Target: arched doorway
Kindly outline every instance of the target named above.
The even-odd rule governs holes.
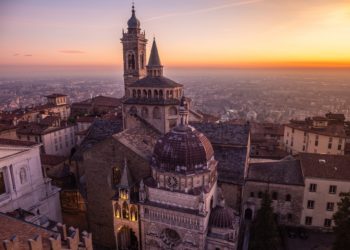
[[[138,250],[138,241],[135,233],[133,230],[126,226],[122,226],[118,231],[117,238],[118,236],[118,250]]]
[[[244,218],[247,220],[252,220],[253,214],[253,213],[252,209],[248,208],[245,210]]]

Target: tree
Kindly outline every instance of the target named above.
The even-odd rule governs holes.
[[[276,222],[274,218],[273,208],[271,206],[272,202],[268,193],[269,192],[265,192],[262,198],[261,208],[258,210],[256,218],[253,223],[252,226],[250,241],[249,246],[249,250],[275,250],[279,249],[280,239],[278,231]]]
[[[350,192],[346,192],[348,193],[340,193],[341,200],[337,203],[338,207],[338,208],[337,212],[333,215],[334,225],[335,241],[333,245],[333,250],[345,250],[349,249],[350,245]]]

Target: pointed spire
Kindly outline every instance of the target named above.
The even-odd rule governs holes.
[[[161,64],[159,55],[155,39],[154,37],[149,59],[147,67],[147,72],[148,76],[156,77],[160,77],[163,76],[163,67]]]
[[[131,187],[133,184],[132,177],[130,171],[128,167],[127,160],[128,159],[124,158],[124,167],[122,175],[120,182],[120,185],[118,186],[127,187]]]
[[[149,59],[148,66],[162,66],[161,64],[159,55],[157,47],[155,38],[153,38],[153,42],[151,50],[150,58]]]

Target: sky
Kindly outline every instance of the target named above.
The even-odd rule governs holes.
[[[156,40],[162,63],[168,67],[212,67],[216,68],[275,67],[350,67],[350,1],[335,0],[183,0],[135,0],[136,17],[141,21],[141,28],[146,31],[149,52],[153,36]],[[122,47],[120,41],[122,30],[127,28],[127,21],[130,17],[132,1],[121,0],[0,0],[0,67],[27,67],[121,67],[122,59]]]

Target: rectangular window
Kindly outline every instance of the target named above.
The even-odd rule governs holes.
[[[317,184],[315,184],[311,183],[309,187],[309,192],[316,192],[317,188]]]
[[[291,142],[291,146],[293,146],[293,139]]]
[[[342,150],[342,145],[340,143],[338,146],[338,150]]]
[[[312,217],[306,216],[305,219],[305,225],[312,225]]]
[[[318,140],[315,141],[315,146],[318,146]]]
[[[292,133],[294,133],[294,128],[292,128]]]
[[[0,195],[6,193],[6,189],[5,182],[4,173],[2,172],[0,172]]]
[[[324,227],[331,227],[332,221],[331,219],[325,219],[324,222]]]
[[[305,151],[306,147],[305,149],[305,145],[303,145],[302,151]]]
[[[331,149],[332,147],[332,143],[328,143],[328,149]]]
[[[291,222],[293,217],[291,213],[289,213],[288,212],[287,217],[288,222]]]
[[[250,197],[254,197],[255,196],[253,191],[252,193],[251,191],[250,196]]]
[[[334,209],[334,202],[327,202],[326,209],[328,211],[333,211]]]
[[[333,140],[333,138],[331,137],[329,137],[329,142],[330,144]]]
[[[330,185],[329,188],[329,193],[332,194],[336,194],[337,190],[337,186],[333,185]]]
[[[307,204],[307,208],[310,209],[314,209],[314,207],[315,201],[311,200],[308,200]]]
[[[288,140],[286,140],[286,145],[288,145]]]

